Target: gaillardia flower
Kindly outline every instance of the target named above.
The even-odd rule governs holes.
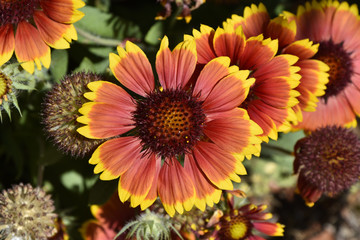
[[[347,189],[352,185],[359,180],[360,174],[360,141],[356,134],[349,129],[336,126],[327,126],[313,131],[310,135],[298,141],[295,146],[295,151],[294,172],[299,174],[297,185],[297,190],[305,201],[308,206],[313,206],[316,201],[324,194],[331,197]]]
[[[53,211],[55,210],[51,196],[46,194],[40,187],[34,188],[29,184],[25,185],[21,183],[18,185],[14,185],[11,189],[3,190],[0,195],[0,239],[18,239],[41,240],[46,240],[57,232],[55,225],[57,215]]]
[[[299,129],[313,130],[328,125],[339,125],[348,127],[356,125],[356,116],[360,114],[360,54],[360,20],[357,5],[354,4],[350,6],[347,2],[330,1],[330,0],[318,2],[314,0],[310,3],[308,2],[303,6],[298,7],[297,15],[292,17],[296,20],[297,28],[296,39],[302,39],[307,38],[316,43],[319,43],[319,51],[311,58],[325,62],[329,67],[329,81],[326,86],[326,90],[324,96],[318,97],[319,101],[315,112],[303,112],[303,121],[295,127]]]
[[[272,214],[263,212],[267,207],[266,205],[260,205],[248,204],[236,209],[232,209],[229,213],[219,214],[215,212],[213,217],[209,221],[208,227],[214,227],[211,236],[206,239],[215,240],[221,240],[225,239],[230,240],[265,240],[261,236],[255,235],[254,230],[270,236],[283,236],[284,229],[284,225],[277,223],[268,222],[269,219],[272,218]]]
[[[69,48],[69,43],[73,40],[77,40],[77,33],[72,23],[77,21],[82,18],[84,14],[76,9],[83,7],[85,3],[80,0],[0,0],[0,66],[7,62],[13,56],[14,50],[18,61],[24,69],[30,73],[34,73],[34,62],[38,69],[41,69],[41,63],[44,67],[49,68],[51,59],[50,52],[50,47],[61,49]]]
[[[255,122],[262,128],[263,132],[260,136],[264,141],[268,141],[268,138],[277,139],[277,132],[290,128],[290,121],[295,121],[297,118],[292,108],[299,101],[295,98],[300,94],[295,89],[299,84],[300,75],[296,74],[301,68],[292,65],[298,61],[298,57],[288,54],[282,54],[275,56],[278,51],[278,40],[264,39],[263,34],[247,39],[240,25],[237,29],[232,22],[224,22],[224,26],[215,30],[205,25],[200,26],[200,31],[194,29],[193,34],[196,44],[199,64],[206,64],[214,58],[220,56],[227,56],[231,58],[231,63],[236,65],[243,70],[248,70],[251,72],[250,77],[255,79],[254,84],[250,87],[250,91],[246,99],[238,106],[247,110],[250,117]],[[185,39],[192,38],[192,36],[186,36]]]
[[[91,219],[82,224],[80,231],[81,235],[84,240],[113,240],[118,233],[124,226],[127,222],[135,218],[136,215],[138,215],[139,209],[132,208],[126,203],[121,203],[118,196],[117,191],[102,205],[91,205],[90,210],[95,219]],[[126,238],[122,236],[115,239],[119,240]]]
[[[168,46],[168,38],[164,36],[156,57],[156,68],[159,85],[156,84],[150,63],[142,50],[131,42],[126,42],[126,49],[118,47],[118,55],[110,53],[110,68],[120,83],[134,93],[130,96],[124,89],[114,84],[104,81],[93,82],[87,85],[93,92],[85,93],[85,97],[94,102],[85,103],[79,112],[83,114],[78,121],[87,125],[78,129],[79,133],[89,138],[98,139],[111,138],[97,148],[88,162],[96,165],[94,172],[99,173],[102,180],[112,180],[120,177],[118,188],[119,196],[122,202],[130,199],[132,208],[140,205],[143,210],[151,205],[159,195],[166,211],[172,216],[176,211],[181,213],[192,208],[194,204],[201,209],[218,201],[221,194],[221,189],[233,189],[232,181],[240,181],[239,175],[247,174],[242,162],[244,155],[250,155],[259,151],[253,144],[260,144],[261,140],[257,136],[263,132],[258,125],[249,119],[246,111],[238,107],[244,100],[254,79],[247,79],[250,71],[239,71],[238,67],[230,65],[230,59],[226,57],[215,58],[205,66],[195,81],[189,81],[195,70],[197,59],[195,41],[188,40],[178,44],[172,52]],[[233,154],[242,155],[236,159]]]
[[[82,104],[89,101],[82,95],[89,90],[86,85],[93,81],[102,80],[98,74],[80,72],[67,75],[62,79],[60,83],[55,84],[45,97],[41,114],[43,123],[45,127],[45,131],[59,149],[64,152],[70,154],[75,157],[83,157],[87,154],[95,149],[103,140],[91,139],[87,138],[75,131],[82,125],[76,120],[80,115],[78,111],[82,106]]]
[[[301,77],[299,85],[294,89],[301,94],[296,99],[300,102],[292,107],[297,116],[297,121],[292,122],[295,126],[299,121],[302,122],[302,112],[315,112],[319,96],[324,96],[326,87],[325,84],[328,83],[328,76],[327,72],[329,68],[326,64],[318,59],[313,58],[318,51],[319,43],[314,43],[308,39],[295,39],[297,31],[297,27],[295,19],[285,12],[273,19],[271,19],[264,5],[261,3],[257,6],[253,4],[249,7],[245,7],[243,16],[234,15],[226,21],[232,23],[235,28],[242,26],[244,33],[247,38],[253,37],[261,34],[272,39],[278,39],[279,45],[278,54],[289,54],[297,56],[300,59],[293,65],[300,67],[300,71],[297,72]]]

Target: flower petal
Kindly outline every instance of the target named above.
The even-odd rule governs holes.
[[[242,55],[245,48],[246,41],[245,40],[245,36],[243,32],[241,27],[234,29],[233,25],[229,23],[224,23],[224,28],[218,28],[215,32],[213,43],[214,49],[217,56],[226,56],[230,57],[232,64],[236,64],[241,55]]]
[[[294,20],[290,21],[283,15],[281,15],[271,20],[266,29],[266,36],[271,37],[271,39],[278,39],[279,41],[279,48],[281,49],[290,44],[294,41],[296,33],[296,21]]]
[[[94,169],[94,173],[97,174],[101,172],[100,179],[105,180],[111,180],[117,178],[124,173],[137,161],[142,161],[141,156],[143,155],[139,152],[141,151],[140,139],[133,137],[122,137],[109,140],[100,145],[94,152],[92,156],[89,161],[90,164],[96,165]]]
[[[212,183],[220,189],[229,190],[233,190],[233,185],[231,181],[232,180],[240,183],[240,177],[236,174],[246,174],[245,169],[240,161],[236,160],[232,155],[225,151],[220,148],[215,144],[207,142],[201,142],[200,140],[193,151],[195,159],[198,165],[201,170]]]
[[[264,40],[262,35],[257,36],[249,38],[246,43],[246,45],[243,53],[240,57],[238,65],[240,69],[244,69],[253,70],[260,68],[260,66],[269,61],[274,57],[278,50],[278,40],[272,40],[268,38]]]
[[[212,45],[215,32],[215,30],[214,29],[210,27],[205,25],[201,25],[200,27],[200,31],[194,29],[193,31],[193,35],[195,39],[196,43],[196,46],[198,61],[201,64],[205,64],[207,63],[216,57],[213,49],[213,45]]]
[[[59,22],[60,23],[73,23],[81,19],[84,15],[85,14],[81,12],[75,9],[77,9],[82,7],[86,5],[83,1],[79,0],[50,0],[52,1],[44,0],[40,0],[40,4],[45,14],[55,21]]]
[[[131,113],[127,112],[125,107],[123,109],[121,104],[110,104],[98,102],[89,102],[84,104],[79,110],[79,112],[84,115],[79,117],[78,116],[77,121],[84,124],[88,125],[77,129],[79,133],[88,138],[97,139],[102,139],[116,136],[124,133],[134,128],[134,123],[132,119]]]
[[[11,24],[7,24],[5,25],[0,27],[0,66],[7,62],[12,57],[15,47],[15,40],[13,28]]]
[[[57,49],[65,49],[70,47],[69,43],[73,39],[77,40],[77,34],[75,29],[72,24],[64,24],[54,21],[47,17],[43,11],[35,11],[33,17],[34,15],[34,20],[41,36],[44,41],[50,46]]]
[[[267,235],[272,236],[283,236],[284,229],[284,225],[278,223],[262,222],[252,222],[253,225],[255,229]]]
[[[160,84],[166,89],[170,89],[183,88],[189,80],[195,69],[197,59],[195,41],[191,40],[186,40],[180,43],[176,46],[172,52],[170,50],[168,47],[169,43],[166,36],[162,39],[160,48],[156,56],[156,68],[158,75]]]
[[[87,87],[93,92],[88,92],[84,94],[86,98],[95,102],[101,102],[109,104],[113,104],[120,105],[126,112],[130,113],[136,110],[136,106],[132,97],[122,88],[117,85],[110,82],[104,81],[96,81],[88,84]]]
[[[197,96],[199,99],[199,101],[204,101],[217,83],[226,76],[231,73],[238,71],[238,68],[235,66],[229,67],[230,63],[230,59],[227,57],[219,57],[212,60],[207,64],[205,66],[200,73],[193,90],[193,96]]]
[[[34,73],[34,60],[36,65],[39,70],[41,69],[41,62],[45,68],[49,68],[51,59],[50,54],[50,49],[45,43],[42,39],[37,29],[29,23],[25,21],[18,23],[15,38],[15,53],[18,60],[23,68],[30,73]]]
[[[144,52],[137,46],[128,40],[126,43],[126,50],[120,46],[116,47],[119,55],[112,53],[109,54],[110,67],[115,77],[126,87],[132,91],[142,96],[145,96],[154,90],[155,83],[154,82],[154,76],[152,70],[151,65]]]
[[[160,171],[159,178],[158,187],[158,191],[160,198],[167,213],[171,216],[175,215],[175,210],[181,214],[182,214],[184,209],[188,211],[193,207],[195,199],[195,190],[193,182],[188,174],[178,161],[177,159],[168,159],[163,165]]]
[[[157,192],[158,186],[158,182],[159,174],[161,167],[161,158],[160,158],[156,160],[156,172],[154,176],[153,181],[151,185],[150,189],[147,195],[141,203],[140,206],[142,210],[146,209],[154,203],[158,196],[158,190]]]
[[[205,100],[203,104],[203,108],[206,113],[214,112],[216,111],[221,112],[230,110],[241,105],[245,99],[248,94],[250,87],[255,81],[255,79],[250,79],[246,80],[249,74],[249,71],[243,70],[232,73],[225,77],[216,84]]]
[[[262,133],[261,128],[250,119],[239,116],[238,111],[231,111],[233,116],[220,117],[206,123],[206,127],[204,129],[204,134],[211,139],[212,143],[213,142],[222,149],[228,152],[237,153],[243,153],[244,148],[251,144],[260,144],[261,140],[255,136]]]
[[[120,177],[118,189],[120,200],[123,202],[127,201],[130,197],[131,207],[136,207],[144,201],[150,190],[153,180],[156,175],[156,166],[158,161],[162,161],[153,154],[149,155],[144,155],[140,158],[136,158],[131,167]]]
[[[220,200],[221,195],[221,191],[209,181],[206,177],[201,171],[196,163],[196,162],[191,154],[187,154],[185,157],[184,166],[185,169],[188,173],[193,181],[196,193],[195,202],[195,206],[199,208],[200,210],[204,211],[207,205],[211,207]]]
[[[245,7],[244,12],[244,21],[245,23],[243,27],[246,37],[249,37],[256,36],[265,32],[266,26],[268,25],[270,18],[265,6],[262,2],[261,4],[260,2],[259,7],[252,3],[250,7]]]

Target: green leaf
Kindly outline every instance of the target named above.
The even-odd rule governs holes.
[[[126,38],[135,38],[139,39],[142,37],[140,27],[132,22],[121,18],[110,13],[106,13],[101,11],[97,8],[89,6],[86,6],[80,9],[85,15],[81,20],[75,23],[75,27],[77,28],[79,35],[79,42],[91,44],[95,43],[100,45],[109,46],[115,46],[119,43]]]
[[[71,170],[61,175],[61,182],[64,186],[66,188],[71,191],[81,193],[84,191],[84,180],[82,176],[82,175],[75,171]]]
[[[164,22],[162,21],[158,21],[150,28],[145,37],[145,42],[146,42],[152,45],[158,45],[160,42],[159,38],[160,39],[163,37],[164,33]]]
[[[72,72],[79,72],[83,71],[88,72],[94,72],[94,68],[95,69],[93,62],[89,59],[90,58],[84,57],[78,68],[77,68]]]
[[[65,50],[55,50],[57,49],[53,50],[51,55],[52,57],[52,62],[50,67],[50,71],[52,75],[56,81],[60,81],[67,72],[68,68],[68,57],[69,59],[68,52]]]

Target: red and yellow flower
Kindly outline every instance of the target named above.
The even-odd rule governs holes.
[[[138,209],[131,208],[128,204],[120,203],[117,192],[111,196],[111,197],[108,201],[101,205],[91,205],[90,210],[95,219],[91,219],[85,222],[81,227],[80,232],[84,240],[113,240],[114,238],[127,222],[135,217],[139,213]],[[116,239],[125,239],[125,236],[121,236]]]
[[[289,54],[297,56],[300,59],[293,65],[300,67],[299,75],[301,75],[300,84],[294,89],[301,94],[296,99],[300,102],[292,107],[297,116],[297,120],[291,123],[295,125],[303,120],[302,112],[315,112],[318,100],[318,97],[324,96],[326,87],[325,84],[328,83],[328,76],[327,72],[329,68],[326,64],[318,59],[313,58],[318,51],[319,43],[315,43],[307,38],[306,36],[296,38],[297,30],[297,25],[295,19],[289,13],[285,12],[279,15],[278,17],[271,19],[264,5],[261,3],[257,6],[254,4],[244,9],[244,16],[233,15],[227,22],[233,23],[235,27],[242,26],[245,36],[248,38],[261,34],[272,39],[278,39],[279,43],[279,53],[284,54]]]
[[[224,22],[223,28],[218,28],[215,30],[205,25],[200,26],[200,31],[196,30],[193,31],[193,37],[196,42],[196,46],[198,54],[198,64],[205,64],[219,56],[227,56],[231,58],[231,63],[236,65],[243,70],[248,70],[251,72],[250,77],[254,78],[255,80],[245,101],[239,106],[247,110],[250,117],[255,122],[264,130],[260,136],[264,141],[268,141],[269,137],[276,140],[278,131],[284,131],[290,127],[290,121],[295,121],[297,118],[292,107],[299,103],[296,98],[300,93],[294,89],[299,85],[300,76],[296,73],[301,69],[293,64],[297,63],[298,57],[288,54],[282,54],[275,56],[278,51],[278,40],[265,39],[261,34],[247,39],[245,34],[241,26],[236,27],[232,21]],[[192,36],[186,36],[186,38],[192,38]]]
[[[85,93],[85,97],[92,101],[84,104],[80,111],[83,115],[77,120],[87,125],[78,129],[78,132],[86,137],[96,139],[109,139],[96,149],[89,162],[95,165],[94,173],[101,173],[100,179],[109,180],[120,178],[118,187],[119,197],[122,202],[130,200],[132,208],[140,205],[142,209],[149,207],[159,196],[169,215],[191,209],[194,204],[201,209],[218,202],[222,189],[233,189],[232,181],[240,182],[240,175],[247,173],[242,163],[245,155],[258,154],[259,149],[254,147],[262,141],[256,136],[262,133],[261,128],[250,119],[246,111],[238,107],[245,100],[254,79],[248,79],[249,71],[239,71],[238,67],[230,65],[230,59],[226,57],[215,58],[206,64],[195,81],[189,81],[195,70],[197,59],[195,41],[188,40],[178,44],[172,52],[168,46],[168,37],[163,37],[155,62],[159,85],[155,81],[151,66],[144,52],[131,42],[127,42],[125,49],[118,47],[118,55],[110,53],[110,67],[114,75],[124,87],[131,91],[131,95],[120,86],[104,81],[91,82],[88,86],[92,92]]]
[[[303,112],[303,121],[296,128],[301,129],[312,130],[329,125],[339,125],[348,127],[356,125],[356,116],[360,114],[360,43],[358,40],[360,37],[360,22],[357,4],[350,5],[346,2],[341,2],[329,0],[319,2],[314,0],[310,3],[308,2],[303,6],[298,7],[297,15],[287,14],[291,17],[296,20],[297,30],[295,39],[302,39],[307,38],[312,41],[319,44],[319,51],[311,58],[315,60],[321,60],[329,66],[329,81],[326,87],[325,94],[319,97],[316,112]]]
[[[75,29],[73,23],[81,19],[85,15],[77,9],[85,5],[83,1],[79,0],[0,0],[0,66],[7,62],[13,56],[14,50],[18,61],[26,71],[33,73],[35,68],[34,63],[39,70],[42,64],[45,68],[49,68],[51,60],[50,51],[50,47],[58,49],[62,49],[69,48],[71,41],[77,39],[77,34]]]
[[[230,240],[265,240],[264,238],[254,233],[253,230],[269,236],[283,236],[284,229],[284,225],[267,221],[272,218],[272,214],[264,211],[267,207],[266,205],[261,205],[247,204],[238,208],[234,206],[234,198],[230,193],[226,203],[227,210],[225,212],[221,210],[216,210],[213,215],[208,221],[206,230],[211,234],[205,234],[206,239],[215,240],[221,240],[225,239]]]

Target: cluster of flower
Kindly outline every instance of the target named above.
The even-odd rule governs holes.
[[[83,224],[82,232],[85,239],[119,239],[126,229],[139,239],[163,238],[171,236],[171,228],[177,235],[172,238],[237,239],[264,239],[252,233],[252,228],[271,236],[282,236],[285,227],[278,223],[266,222],[273,216],[263,212],[267,206],[248,204],[236,209],[233,200],[243,192],[234,189],[233,182],[240,182],[240,176],[247,173],[242,161],[261,154],[261,143],[277,139],[280,132],[305,131],[307,136],[296,143],[295,150],[294,172],[299,174],[297,190],[310,207],[324,194],[331,197],[352,186],[360,177],[360,141],[352,129],[356,124],[356,116],[360,114],[360,24],[357,6],[331,0],[315,1],[298,7],[297,15],[286,11],[272,19],[263,4],[246,6],[243,16],[233,15],[216,29],[203,25],[196,29],[171,51],[166,35],[162,38],[156,58],[154,73],[150,62],[141,48],[130,41],[109,55],[110,70],[122,86],[103,80],[101,76],[91,73],[78,73],[67,76],[49,92],[44,104],[43,119],[47,131],[59,147],[75,156],[92,155],[88,163],[95,165],[94,171],[103,180],[119,179],[117,193],[104,206],[92,206],[93,215],[98,219]],[[72,24],[83,16],[77,9],[85,5],[79,0],[28,0],[25,7],[20,7],[25,1],[1,1],[0,10],[7,10],[0,15],[0,66],[8,62],[14,52],[22,68],[30,73],[34,73],[34,65],[48,68],[50,64],[50,48],[67,48],[72,39],[76,39],[76,32]],[[14,79],[0,71],[0,104],[12,100],[17,107],[16,97],[11,96]],[[152,209],[143,213],[135,222],[125,225],[123,212],[130,211],[129,215],[139,215],[137,211],[119,202],[129,201],[132,208]],[[226,204],[225,210],[213,209],[220,201]],[[7,228],[8,222],[0,221],[0,231]],[[4,192],[0,199],[0,208],[8,195]],[[36,26],[29,23],[29,17]],[[207,214],[198,214],[204,210]]]

